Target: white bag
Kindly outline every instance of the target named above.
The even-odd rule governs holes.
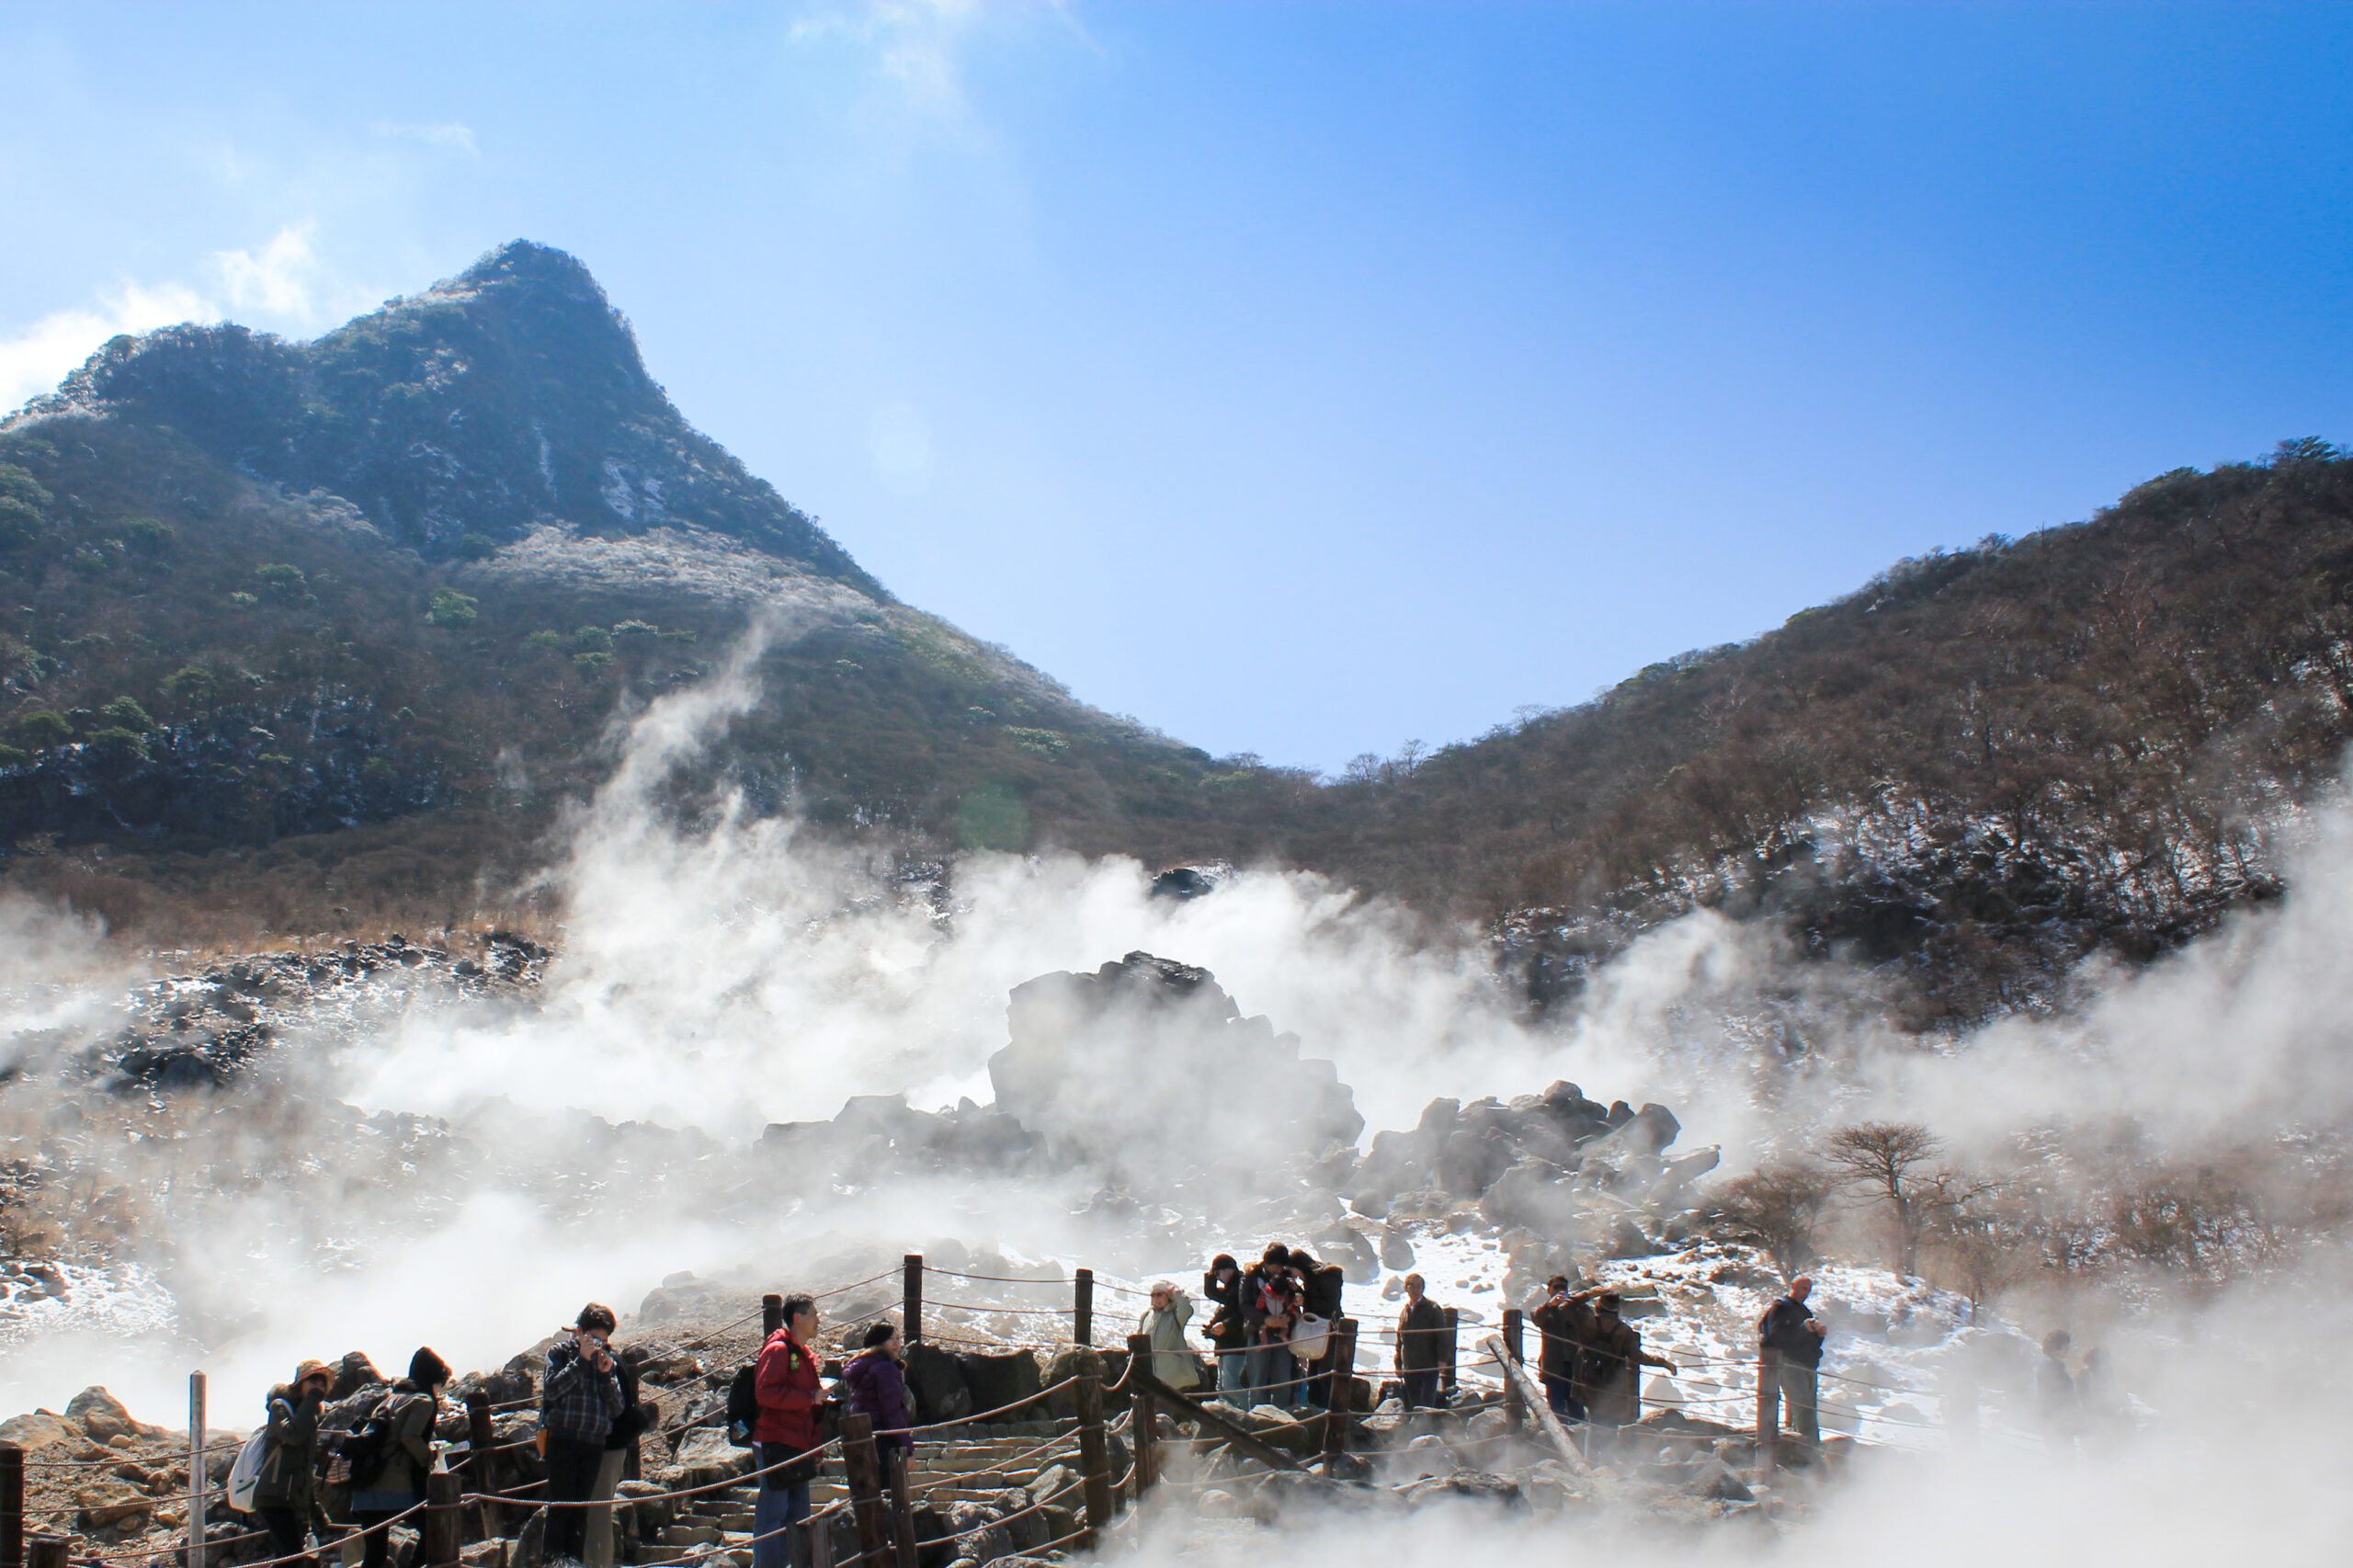
[[[267,1452],[267,1428],[256,1430],[244,1445],[233,1465],[227,1483],[226,1500],[229,1507],[235,1512],[248,1513],[252,1511],[260,1472]]]
[[[1313,1362],[1323,1355],[1327,1346],[1330,1324],[1327,1320],[1314,1314],[1302,1312],[1292,1331],[1289,1344],[1292,1354],[1302,1362]]]

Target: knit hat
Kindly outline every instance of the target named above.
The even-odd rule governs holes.
[[[300,1364],[291,1382],[298,1385],[313,1376],[323,1375],[333,1381],[336,1375],[335,1368],[326,1363],[316,1359],[307,1359]]]

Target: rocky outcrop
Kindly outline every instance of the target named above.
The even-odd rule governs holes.
[[[529,937],[495,931],[465,950],[415,943],[397,934],[375,942],[349,940],[334,949],[258,954],[216,960],[197,972],[153,980],[126,997],[130,1020],[100,1038],[18,1034],[11,1043],[18,1069],[63,1068],[118,1091],[138,1094],[219,1086],[239,1074],[282,1032],[312,1025],[321,1014],[345,1014],[400,1006],[420,991],[452,997],[528,994],[536,984],[551,952]]]
[[[1208,971],[1137,951],[1090,974],[1049,973],[1014,989],[1008,1008],[1009,1043],[987,1063],[998,1109],[1055,1143],[1099,1158],[1133,1176],[1175,1175],[1229,1158],[1280,1164],[1354,1142],[1364,1124],[1331,1062],[1301,1057],[1298,1036],[1279,1032],[1266,1017],[1245,1017]]]
[[[1517,1262],[1522,1252],[1549,1255],[1600,1246],[1614,1256],[1640,1256],[1663,1249],[1659,1239],[1684,1211],[1690,1185],[1719,1162],[1713,1147],[1670,1160],[1664,1153],[1681,1133],[1676,1116],[1665,1106],[1597,1103],[1573,1083],[1557,1082],[1541,1094],[1462,1105],[1452,1099],[1434,1100],[1411,1131],[1381,1132],[1353,1176],[1352,1208],[1372,1219],[1429,1218],[1467,1207],[1504,1233]]]

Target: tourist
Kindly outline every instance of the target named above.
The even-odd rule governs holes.
[[[1248,1386],[1250,1331],[1244,1308],[1242,1276],[1237,1261],[1229,1254],[1215,1256],[1204,1277],[1204,1296],[1215,1308],[1204,1332],[1217,1356],[1217,1392],[1222,1395],[1241,1395]]]
[[[541,1393],[541,1424],[545,1437],[547,1517],[544,1551],[550,1564],[583,1563],[588,1511],[612,1426],[628,1406],[608,1341],[617,1321],[610,1308],[591,1302],[549,1353]]]
[[[1403,1398],[1407,1410],[1442,1407],[1441,1380],[1445,1316],[1442,1309],[1426,1297],[1426,1280],[1417,1273],[1408,1273],[1404,1281],[1406,1301],[1397,1323],[1395,1364],[1403,1387]]]
[[[1199,1381],[1197,1364],[1184,1336],[1194,1310],[1190,1297],[1165,1279],[1154,1282],[1149,1289],[1149,1306],[1139,1319],[1139,1332],[1147,1335],[1153,1347],[1152,1372],[1163,1382],[1180,1392],[1192,1390]]]
[[[270,1536],[270,1557],[293,1557],[303,1553],[306,1529],[314,1527],[323,1541],[332,1529],[321,1507],[315,1478],[320,1409],[335,1379],[333,1369],[319,1360],[302,1361],[291,1381],[273,1388],[267,1401],[265,1451],[255,1486],[253,1513]]]
[[[818,1358],[811,1347],[818,1331],[820,1315],[812,1297],[795,1294],[783,1302],[783,1324],[764,1342],[757,1360],[755,1385],[759,1417],[755,1429],[761,1479],[755,1511],[754,1568],[807,1568],[800,1560],[797,1528],[810,1511],[810,1492],[820,1457],[819,1409],[824,1399]]]
[[[1287,1393],[1291,1374],[1285,1361],[1280,1370],[1267,1374],[1275,1360],[1264,1354],[1266,1321],[1268,1304],[1286,1296],[1289,1282],[1290,1248],[1278,1241],[1267,1245],[1260,1260],[1245,1272],[1241,1284],[1245,1336],[1248,1351],[1245,1403],[1255,1403]]]
[[[658,1411],[641,1402],[641,1379],[637,1365],[625,1356],[618,1358],[614,1369],[622,1391],[625,1406],[608,1435],[585,1512],[585,1562],[587,1568],[611,1568],[619,1557],[613,1502],[632,1450],[641,1436],[658,1422]]]
[[[1540,1377],[1552,1412],[1563,1422],[1584,1421],[1587,1411],[1576,1392],[1577,1364],[1582,1348],[1596,1332],[1596,1315],[1589,1302],[1604,1291],[1598,1285],[1572,1294],[1566,1275],[1552,1276],[1527,1315],[1540,1334]]]
[[[1590,1444],[1607,1452],[1620,1429],[1639,1421],[1641,1403],[1639,1369],[1645,1365],[1677,1372],[1675,1363],[1643,1349],[1640,1333],[1622,1319],[1622,1297],[1615,1290],[1605,1290],[1593,1299],[1594,1317],[1591,1333],[1582,1344],[1575,1397],[1586,1411]]]
[[[1302,1402],[1322,1407],[1327,1401],[1331,1375],[1338,1355],[1338,1340],[1333,1327],[1344,1314],[1345,1270],[1336,1265],[1320,1265],[1304,1249],[1291,1249],[1290,1268],[1302,1291],[1302,1317],[1319,1321],[1302,1324],[1306,1335],[1321,1335],[1321,1343],[1311,1361],[1302,1366],[1298,1374],[1305,1377]]]
[[[1790,1280],[1786,1294],[1771,1304],[1758,1321],[1760,1346],[1777,1353],[1775,1373],[1784,1427],[1795,1431],[1807,1444],[1819,1447],[1818,1369],[1823,1352],[1824,1326],[1805,1305],[1814,1282],[1802,1274]]]
[[[2073,1338],[2066,1330],[2052,1330],[2040,1341],[2043,1357],[2036,1370],[2037,1406],[2051,1450],[2072,1457],[2081,1427],[2081,1409],[2076,1384],[2064,1361]]]
[[[423,1503],[435,1461],[435,1432],[440,1410],[439,1391],[452,1374],[447,1364],[430,1348],[419,1348],[411,1358],[407,1376],[394,1382],[390,1395],[370,1415],[362,1427],[381,1418],[387,1424],[373,1475],[353,1474],[350,1512],[361,1533],[363,1568],[387,1568],[392,1560],[391,1521]]]
[[[898,1327],[886,1320],[868,1325],[860,1352],[845,1365],[841,1379],[848,1412],[865,1415],[872,1426],[878,1453],[888,1471],[893,1455],[903,1460],[913,1453],[912,1425],[904,1369],[904,1341]]]
[[[1296,1405],[1299,1399],[1300,1381],[1290,1343],[1301,1314],[1301,1289],[1283,1268],[1271,1271],[1260,1283],[1256,1315],[1257,1325],[1251,1356],[1251,1381],[1254,1396],[1258,1402],[1283,1406]]]

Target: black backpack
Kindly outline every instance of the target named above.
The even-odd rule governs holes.
[[[343,1438],[337,1450],[348,1463],[351,1484],[355,1490],[369,1490],[381,1475],[392,1455],[394,1415],[402,1396],[387,1395],[369,1414],[357,1429]]]
[[[754,1435],[759,1417],[756,1392],[757,1364],[756,1360],[740,1367],[729,1385],[726,1412],[728,1438],[733,1446],[750,1448],[758,1446]]]

